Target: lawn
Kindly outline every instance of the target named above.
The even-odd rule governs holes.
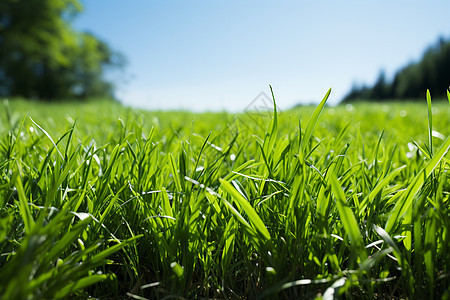
[[[331,107],[325,105],[326,96],[317,107],[307,106],[285,111],[228,113],[152,112],[128,108],[113,102],[102,100],[79,103],[45,104],[20,100],[3,101],[0,105],[0,292],[4,299],[114,298],[149,299],[171,298],[260,299],[332,298],[339,297],[360,299],[411,298],[450,299],[450,187],[448,150],[450,146],[450,104],[446,102],[363,103]]]

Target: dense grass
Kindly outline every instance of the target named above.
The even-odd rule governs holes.
[[[450,257],[449,162],[446,155],[450,145],[450,105],[442,103],[430,107],[427,103],[359,104],[326,108],[325,98],[321,105],[265,115],[215,113],[195,114],[184,112],[149,112],[134,110],[109,102],[71,103],[63,105],[11,101],[1,103],[0,136],[0,293],[5,299],[85,297],[150,299],[168,297],[203,298],[331,298],[341,295],[347,298],[448,298],[450,294]]]

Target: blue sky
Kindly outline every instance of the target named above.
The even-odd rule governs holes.
[[[83,0],[84,11],[74,22],[75,29],[92,32],[125,55],[128,61],[124,76],[118,83],[117,97],[125,104],[148,109],[189,109],[195,111],[241,111],[261,92],[269,93],[269,83],[273,86],[277,102],[281,109],[287,109],[298,103],[315,103],[321,100],[329,87],[333,90],[328,103],[336,105],[355,83],[373,84],[382,68],[389,78],[400,68],[413,61],[417,61],[428,46],[437,42],[438,37],[450,38],[450,0],[417,1],[413,0],[379,1],[333,1],[201,0],[183,1],[121,0]]]

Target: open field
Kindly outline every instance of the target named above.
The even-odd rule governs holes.
[[[333,107],[304,107],[289,111],[253,114],[166,112],[145,112],[102,101],[77,104],[43,104],[21,101],[1,102],[0,107],[0,294],[6,299],[52,299],[69,297],[111,299],[199,298],[236,299],[256,298],[271,299],[317,298],[330,299],[339,295],[356,299],[439,298],[450,299],[450,188],[448,150],[450,146],[450,103],[436,103],[431,107],[424,98],[423,103],[361,104]]]

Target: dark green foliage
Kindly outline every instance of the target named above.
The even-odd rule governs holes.
[[[438,42],[427,50],[424,54],[420,62],[410,64],[397,72],[392,82],[387,82],[385,78],[384,71],[380,73],[379,77],[373,87],[363,86],[362,87],[354,86],[350,92],[344,97],[343,102],[351,102],[357,100],[363,100],[386,101],[394,99],[402,100],[407,99],[415,99],[420,100],[424,99],[426,89],[430,90],[431,94],[437,99],[444,99],[446,96],[446,91],[450,84],[450,42],[440,38]]]
[[[103,42],[91,34],[77,32],[72,29],[70,22],[81,10],[81,6],[78,0],[2,0],[0,4],[0,96],[18,96],[29,98],[52,100],[105,96],[112,96],[112,85],[103,78],[104,68],[108,66],[119,66],[123,64],[123,58],[114,52]]]

